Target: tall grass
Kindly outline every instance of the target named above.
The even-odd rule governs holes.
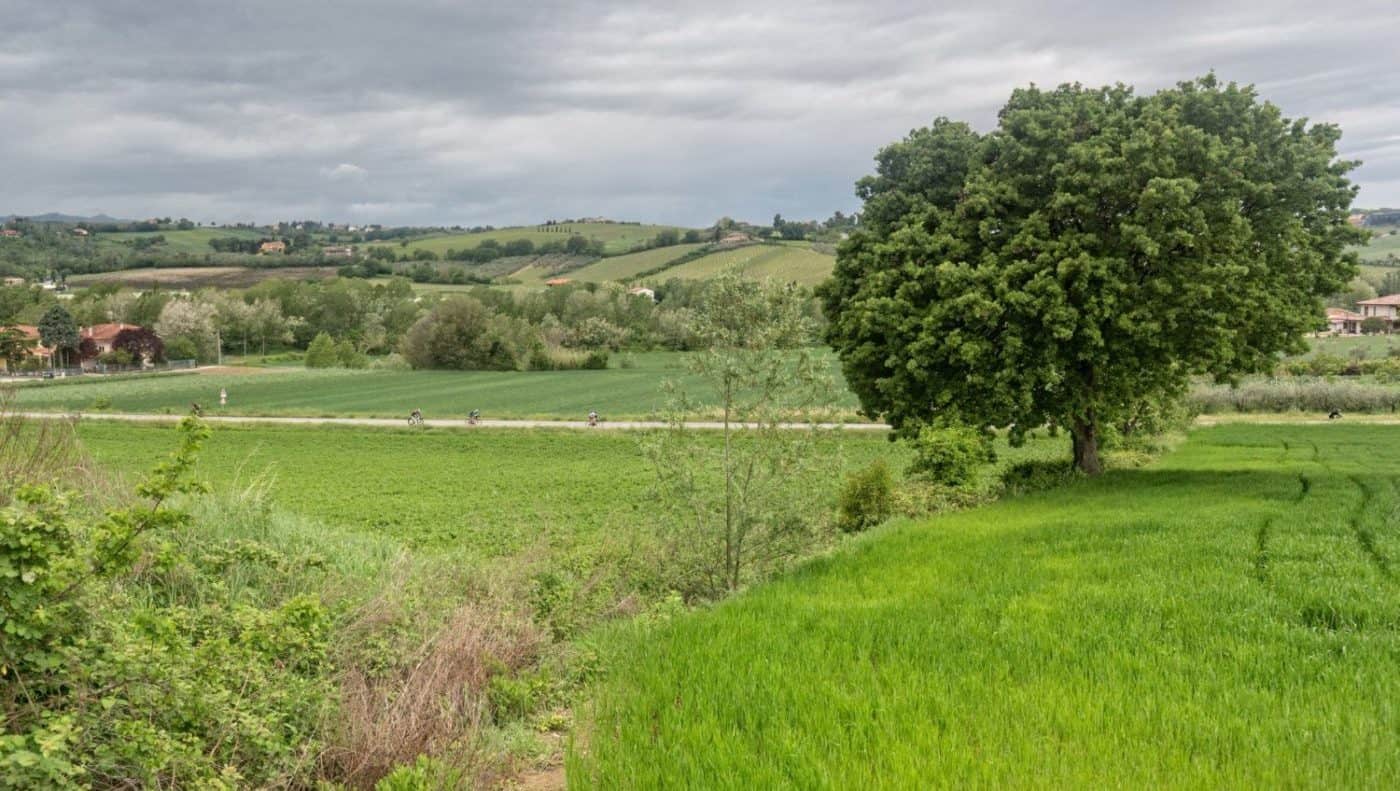
[[[1235,426],[1197,431],[1181,450],[1149,468],[1122,471],[929,521],[896,523],[869,533],[849,548],[719,606],[660,622],[622,625],[601,640],[608,674],[595,691],[588,724],[575,739],[568,770],[571,788],[1290,787],[1339,788],[1388,787],[1400,773],[1400,640],[1400,588],[1393,574],[1400,559],[1400,428],[1365,426]]]

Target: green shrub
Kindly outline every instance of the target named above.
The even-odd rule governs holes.
[[[411,370],[411,366],[405,358],[400,354],[395,351],[385,356],[377,359],[370,363],[369,367],[374,370],[403,371]]]
[[[356,349],[353,343],[346,338],[335,345],[335,352],[336,364],[340,367],[351,369],[365,369],[368,365],[368,359]]]
[[[838,496],[837,525],[843,532],[851,533],[859,532],[884,522],[893,512],[894,499],[893,492],[893,480],[887,465],[883,460],[877,460],[865,468],[849,475]]]
[[[585,370],[599,370],[607,368],[609,353],[605,350],[584,351],[572,350],[536,345],[529,352],[526,363],[529,370],[544,371]]]
[[[184,420],[182,446],[137,488],[142,502],[96,515],[88,505],[44,486],[0,487],[0,612],[6,617],[0,640],[0,700],[6,709],[6,734],[0,738],[0,788],[131,787],[309,787],[314,777],[320,732],[333,701],[334,677],[328,655],[331,615],[316,596],[296,595],[273,601],[250,603],[229,592],[220,567],[178,550],[176,539],[191,525],[188,513],[170,506],[171,498],[204,490],[191,476],[197,450],[208,432],[196,419]],[[265,549],[255,554],[266,563],[279,563],[276,553]]]
[[[304,360],[305,368],[327,368],[336,367],[339,363],[335,341],[327,333],[323,332],[317,334],[308,347]]]
[[[1332,409],[1360,413],[1390,413],[1400,409],[1400,388],[1384,384],[1352,381],[1331,381],[1324,379],[1293,377],[1246,382],[1236,388],[1226,385],[1199,385],[1191,391],[1189,398],[1191,408],[1206,414],[1234,412],[1245,413],[1298,411],[1303,412],[1325,413]]]
[[[971,483],[982,466],[995,460],[989,437],[980,430],[965,426],[935,427],[924,427],[911,443],[915,456],[908,469],[908,475],[928,482],[960,487]]]
[[[400,766],[378,781],[374,787],[374,791],[433,791],[450,788],[463,788],[471,786],[470,778],[464,772],[441,761],[427,756],[420,756],[413,764]]]
[[[167,360],[180,360],[199,359],[199,348],[195,341],[185,336],[180,336],[165,340],[165,356]]]
[[[1063,485],[1075,479],[1081,475],[1070,462],[1063,460],[1030,460],[1011,465],[1002,472],[1000,480],[1003,492],[1009,495],[1015,495],[1052,488]]]

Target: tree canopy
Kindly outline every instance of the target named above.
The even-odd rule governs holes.
[[[1076,466],[1097,473],[1099,430],[1183,392],[1193,374],[1224,378],[1266,369],[1280,352],[1301,350],[1301,336],[1320,322],[1320,298],[1341,289],[1356,272],[1355,256],[1343,250],[1363,235],[1345,222],[1356,190],[1345,175],[1358,163],[1337,160],[1338,127],[1289,119],[1249,87],[1220,83],[1213,75],[1142,97],[1127,86],[1016,90],[1000,113],[997,128],[985,135],[943,118],[878,152],[876,174],[859,181],[863,226],[840,246],[834,277],[822,288],[831,341],[866,412],[884,417],[907,436],[927,424],[960,423],[1010,429],[1014,439],[1047,422],[1064,425],[1074,438]]]
[[[79,329],[70,313],[60,305],[55,304],[48,308],[39,321],[38,328],[42,344],[52,349],[66,361],[69,353],[77,350],[80,344]]]

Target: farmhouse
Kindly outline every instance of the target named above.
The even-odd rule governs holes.
[[[31,344],[27,351],[27,357],[36,358],[45,366],[50,364],[52,360],[52,349],[39,345],[40,335],[38,328],[32,325],[10,325],[1,327],[0,329],[17,329]],[[8,371],[8,362],[0,356],[0,371]]]
[[[21,236],[20,231],[13,229],[4,229],[0,231],[0,237],[7,238],[17,238]]]
[[[3,285],[8,286],[23,286],[27,282],[24,277],[11,276],[3,278]]]
[[[348,259],[354,257],[354,248],[351,246],[327,246],[322,248],[322,253],[325,258],[344,258]]]
[[[1377,317],[1393,321],[1400,317],[1400,294],[1394,294],[1372,299],[1357,302],[1363,318]]]
[[[751,241],[751,237],[747,234],[742,232],[731,232],[722,237],[719,241],[720,244],[742,244]]]
[[[286,251],[286,244],[282,241],[268,241],[262,243],[259,248],[259,254],[284,254]]]
[[[1328,308],[1325,313],[1329,331],[1336,335],[1355,335],[1361,332],[1360,326],[1361,322],[1365,317],[1360,313],[1338,308]]]
[[[566,285],[572,282],[572,280],[568,278],[553,278],[545,281],[545,285],[549,287],[554,287]]]
[[[99,354],[113,351],[116,338],[123,330],[132,329],[141,329],[138,325],[119,323],[103,323],[80,329],[80,338],[84,340],[92,340]]]

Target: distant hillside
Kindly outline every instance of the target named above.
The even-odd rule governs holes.
[[[489,231],[438,234],[420,237],[405,242],[395,241],[374,242],[371,246],[385,246],[412,251],[420,249],[444,256],[449,250],[462,250],[476,247],[485,241],[503,244],[517,240],[528,240],[536,245],[564,240],[577,234],[591,241],[598,241],[609,254],[623,253],[649,242],[662,231],[673,230],[683,234],[687,229],[670,226],[623,223],[567,223],[554,225],[541,225],[494,229]]]
[[[82,216],[57,213],[47,213],[38,215],[6,215],[1,221],[8,222],[15,219],[21,219],[41,223],[62,223],[71,224],[82,223],[99,224],[126,223],[132,221],[115,218],[104,214],[89,216]]]

